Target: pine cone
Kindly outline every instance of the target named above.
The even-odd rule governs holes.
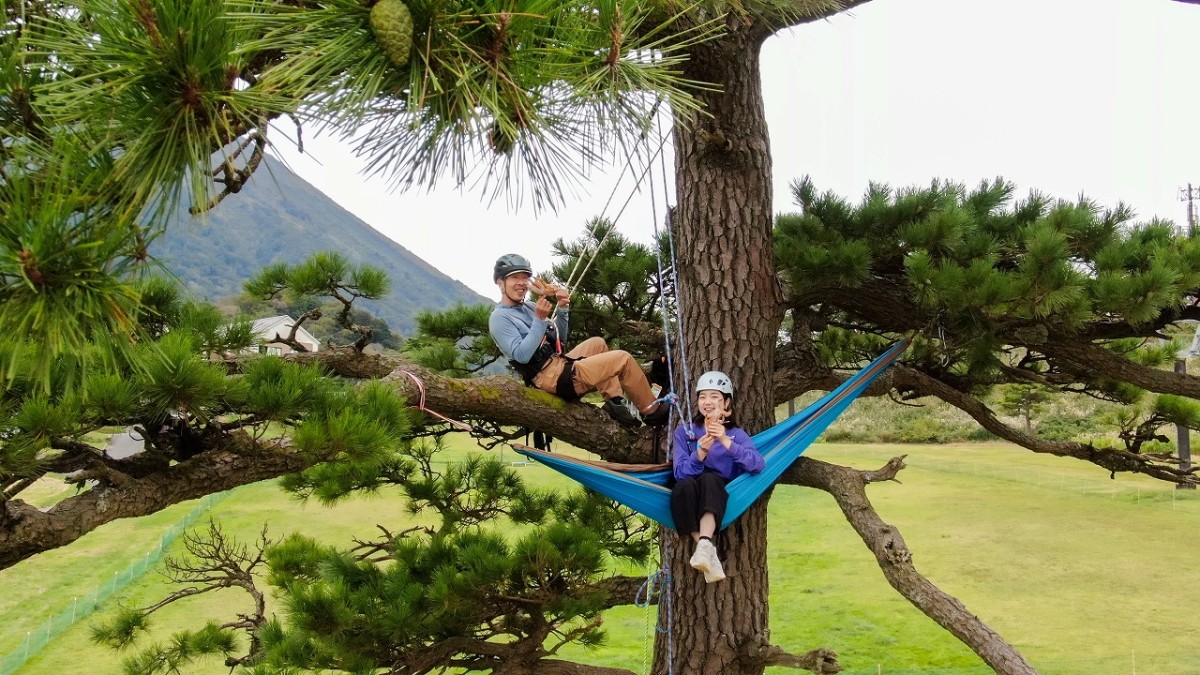
[[[408,63],[413,43],[413,20],[409,8],[400,0],[380,0],[372,8],[370,14],[370,22],[377,41],[389,59],[397,66],[403,66]]]

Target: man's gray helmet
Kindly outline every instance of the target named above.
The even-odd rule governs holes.
[[[527,259],[517,254],[505,254],[496,261],[494,269],[494,282],[519,272],[533,274],[531,265]]]
[[[697,392],[705,390],[717,390],[728,396],[733,396],[733,387],[730,378],[722,372],[718,371],[709,371],[700,376],[697,382],[696,389]]]

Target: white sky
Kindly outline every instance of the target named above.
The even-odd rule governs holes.
[[[1017,183],[1019,196],[1034,188],[1070,200],[1082,192],[1106,206],[1124,200],[1144,219],[1157,215],[1183,224],[1186,211],[1179,192],[1187,183],[1200,184],[1200,7],[1167,0],[875,0],[853,12],[777,35],[763,48],[762,71],[774,166],[775,212],[792,210],[788,183],[809,173],[818,187],[856,198],[872,180],[899,186],[926,184],[936,176],[972,184],[999,175]],[[450,276],[489,297],[496,295],[490,276],[495,257],[506,252],[522,253],[540,270],[551,264],[550,244],[557,236],[573,240],[610,197],[621,166],[594,178],[582,195],[557,213],[535,215],[531,206],[513,211],[501,199],[490,205],[481,193],[447,187],[432,191],[388,192],[385,180],[360,175],[361,162],[331,138],[308,138],[305,156],[283,147],[277,149],[295,171],[356,215]],[[650,242],[653,230],[649,198],[634,199],[617,225],[632,240]],[[633,190],[628,177],[616,190],[610,217]]]

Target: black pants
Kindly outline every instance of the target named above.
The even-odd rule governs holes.
[[[672,489],[671,498],[671,509],[676,528],[680,535],[687,536],[699,531],[699,522],[702,515],[707,512],[713,513],[719,527],[725,513],[728,497],[725,486],[728,481],[715,472],[707,471],[699,475],[678,481]]]

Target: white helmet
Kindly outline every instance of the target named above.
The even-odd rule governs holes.
[[[718,371],[709,371],[700,376],[697,382],[696,389],[697,392],[704,390],[717,390],[728,396],[733,396],[733,387],[730,378],[722,372]]]

